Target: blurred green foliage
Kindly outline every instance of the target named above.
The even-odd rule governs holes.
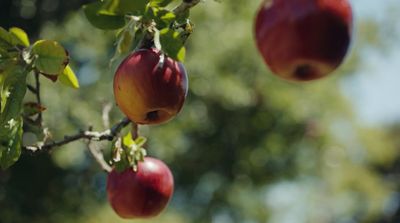
[[[208,1],[195,7],[191,15],[195,26],[195,31],[188,41],[185,65],[189,75],[190,91],[185,105],[179,116],[167,124],[140,128],[140,133],[148,138],[147,148],[150,155],[162,159],[170,166],[175,178],[175,194],[167,210],[159,218],[139,222],[188,223],[225,223],[236,222],[307,223],[400,222],[399,213],[399,152],[398,127],[380,129],[363,126],[354,115],[350,104],[342,95],[339,83],[363,65],[363,52],[367,47],[384,48],[381,26],[373,21],[357,20],[353,49],[345,63],[334,75],[316,82],[300,84],[283,81],[270,74],[260,57],[253,42],[253,20],[259,1],[236,0],[219,2]],[[11,169],[0,173],[0,222],[53,222],[96,223],[122,222],[107,203],[105,188],[106,176],[88,154],[85,143],[75,142],[53,151],[50,155],[24,156]],[[93,28],[84,17],[82,11],[71,11],[62,23],[50,20],[41,25],[40,38],[58,40],[70,52],[72,68],[76,71],[81,87],[75,91],[43,79],[43,100],[47,109],[44,115],[46,125],[56,139],[92,125],[96,130],[104,129],[101,116],[104,103],[114,103],[111,86],[113,73],[121,58],[109,67],[109,60],[114,54],[114,34]],[[123,116],[115,106],[109,115],[113,123]],[[102,142],[107,154],[111,144]]]

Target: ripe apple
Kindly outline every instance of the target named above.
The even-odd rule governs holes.
[[[186,72],[182,63],[176,61],[166,56],[162,56],[158,50],[154,49],[141,49],[128,56],[119,66],[115,74],[113,87],[116,102],[121,110],[130,120],[140,124],[157,124],[165,122],[169,120],[173,117],[181,110],[187,94],[188,88],[188,81]]]
[[[325,76],[337,68],[343,60],[349,47],[352,33],[352,10],[348,0],[265,0],[262,4],[256,17],[255,26],[255,33],[256,45],[266,63],[275,74],[285,79],[297,81],[307,81],[317,79]]]
[[[139,162],[137,171],[135,172],[131,167],[122,172],[117,172],[114,168],[108,176],[107,183],[107,189],[108,199],[112,207],[119,216],[123,218],[144,218],[153,217],[157,215],[165,208],[173,193],[173,177],[171,172],[167,166],[161,161],[155,158],[145,157],[144,162]]]

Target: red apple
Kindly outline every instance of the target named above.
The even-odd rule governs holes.
[[[119,65],[114,78],[114,96],[119,107],[126,116],[131,120],[139,124],[157,124],[165,122],[169,120],[173,117],[181,110],[187,94],[188,86],[187,74],[182,63],[176,61],[166,56],[163,59],[160,52],[155,49],[140,49],[129,56]]]
[[[343,60],[349,47],[352,33],[352,11],[348,0],[265,0],[262,4],[256,17],[255,26],[255,37],[257,46],[266,63],[275,74],[285,79],[299,81],[305,81],[317,79],[325,76],[337,68]]]
[[[108,199],[112,207],[119,216],[123,218],[144,218],[153,217],[157,215],[165,208],[173,193],[173,177],[168,167],[161,161],[154,158],[146,157],[143,162],[139,162],[137,171],[135,173],[131,167],[122,172],[118,172],[114,169],[108,176],[107,183],[107,187]]]

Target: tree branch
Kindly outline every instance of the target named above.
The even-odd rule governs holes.
[[[112,167],[105,161],[103,154],[97,146],[90,141],[89,141],[87,145],[90,152],[93,157],[96,161],[101,167],[104,171],[108,172],[108,173],[112,171]]]
[[[25,150],[32,153],[33,152],[47,152],[54,148],[59,147],[68,143],[82,139],[87,139],[95,141],[101,141],[106,140],[110,141],[114,139],[119,132],[131,122],[128,118],[124,118],[109,129],[106,130],[102,132],[90,131],[91,130],[85,131],[81,131],[77,134],[64,136],[64,139],[59,141],[54,141],[49,143],[41,144],[43,145],[28,146],[24,147]]]
[[[110,102],[103,104],[103,108],[102,115],[103,125],[105,128],[109,128],[110,124],[109,115],[111,111],[112,107],[112,103]]]

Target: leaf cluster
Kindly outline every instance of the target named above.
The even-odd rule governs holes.
[[[83,6],[84,12],[90,23],[97,28],[105,30],[117,30],[116,39],[117,50],[114,59],[119,55],[127,53],[133,49],[145,47],[155,47],[162,51],[167,55],[172,58],[179,61],[183,61],[185,56],[185,50],[184,43],[192,31],[193,25],[189,19],[189,10],[182,12],[176,12],[169,7],[174,0],[141,0],[137,1],[121,0],[107,0],[105,1],[99,1],[92,3]]]
[[[67,51],[57,42],[49,40],[39,40],[31,45],[28,36],[22,29],[14,27],[9,29],[8,31],[0,27],[0,111],[0,167],[4,169],[7,168],[17,161],[21,153],[22,145],[23,127],[29,123],[36,126],[41,130],[41,121],[38,117],[35,121],[31,117],[41,112],[45,109],[41,104],[40,99],[40,90],[38,86],[34,87],[27,84],[27,78],[29,74],[41,75],[54,81],[58,80],[68,86],[75,88],[79,87],[78,80],[68,63],[69,63],[69,57]],[[30,86],[31,93],[38,95],[38,102],[33,102],[23,103],[24,97],[27,91],[27,86]]]
[[[144,161],[144,158],[147,154],[146,150],[143,147],[147,140],[145,137],[140,136],[134,139],[132,136],[131,132],[130,132],[124,136],[117,139],[114,146],[112,150],[112,158],[111,163],[117,171],[121,172],[130,167],[132,167],[134,171],[137,171],[138,165],[139,162]]]

